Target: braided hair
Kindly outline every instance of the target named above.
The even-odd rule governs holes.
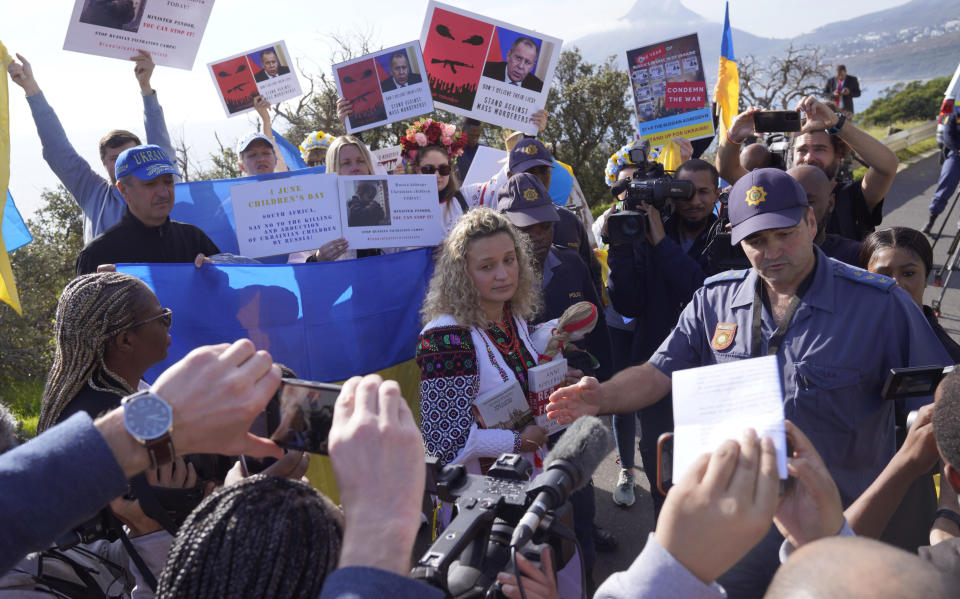
[[[42,399],[37,431],[42,432],[56,423],[62,411],[84,386],[89,384],[93,389],[127,395],[134,391],[122,378],[107,367],[104,360],[107,341],[136,322],[136,310],[148,289],[138,278],[122,273],[110,272],[82,275],[68,283],[61,296],[56,310],[55,333],[56,346],[54,360],[47,379]]]
[[[206,598],[210,597],[315,598],[319,596],[326,576],[335,569],[339,558],[343,530],[339,509],[309,485],[282,477],[259,474],[212,493],[189,515],[177,534],[158,582],[157,597],[163,599]]]

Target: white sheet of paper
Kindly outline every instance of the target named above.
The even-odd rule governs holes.
[[[672,387],[675,428],[673,470],[673,481],[677,483],[700,455],[713,452],[726,439],[741,440],[744,429],[753,428],[761,438],[765,435],[771,436],[777,451],[777,462],[780,478],[787,478],[787,462],[782,389],[777,356],[762,357],[677,371],[673,373]]]

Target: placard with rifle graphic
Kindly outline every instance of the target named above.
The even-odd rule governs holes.
[[[347,132],[352,133],[416,117],[434,111],[430,90],[423,77],[424,60],[417,40],[337,64],[333,65],[334,76],[339,97],[352,101],[351,112],[346,121]]]
[[[562,40],[437,2],[431,1],[428,6],[421,39],[427,77],[435,105],[459,115],[534,135],[538,132],[530,117],[537,111],[545,107],[548,93],[558,59]]]

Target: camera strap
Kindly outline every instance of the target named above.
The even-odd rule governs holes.
[[[763,298],[766,293],[763,287],[763,281],[758,276],[753,304],[753,315],[751,337],[751,356],[758,357],[762,355],[761,351],[762,335],[761,331]],[[800,295],[794,294],[780,323],[769,342],[767,355],[776,355],[801,301]]]

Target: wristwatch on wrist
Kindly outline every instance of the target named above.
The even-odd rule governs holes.
[[[846,117],[843,113],[835,113],[837,117],[837,122],[831,127],[826,130],[827,134],[833,135],[839,132],[845,123]]]
[[[148,390],[144,390],[124,398],[121,403],[123,407],[123,419],[126,430],[135,440],[146,448],[150,458],[150,467],[154,468],[172,461],[175,455],[171,437],[173,425],[173,415],[171,406],[160,396]]]

